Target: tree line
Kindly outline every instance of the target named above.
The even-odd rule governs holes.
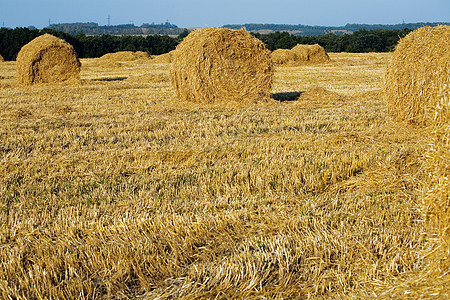
[[[254,36],[262,40],[268,49],[272,51],[278,49],[289,49],[293,47],[297,44],[319,44],[328,52],[351,52],[355,53],[376,52],[388,52],[393,50],[399,39],[405,36],[411,31],[410,29],[394,30],[388,30],[380,29],[370,30],[362,29],[350,34],[343,34],[345,35],[331,33],[315,36],[299,36],[290,34],[287,32],[278,32],[267,34],[263,34],[255,33]]]
[[[189,31],[185,30],[176,37],[165,35],[132,36],[128,35],[117,36],[109,35],[99,35],[91,36],[83,34],[72,35],[47,28],[41,30],[26,28],[18,28],[12,29],[0,28],[0,54],[7,60],[15,60],[21,47],[42,34],[49,33],[65,40],[72,45],[80,58],[92,58],[99,57],[105,54],[120,51],[142,51],[152,55],[159,55],[175,49],[179,42],[188,35]],[[298,44],[319,44],[328,52],[385,52],[392,51],[399,39],[409,33],[411,29],[393,30],[367,30],[363,29],[350,34],[343,35],[331,33],[317,36],[298,36],[285,32],[276,32],[268,34],[252,33],[255,37],[263,41],[267,48],[272,51],[280,48],[287,49],[291,48]]]
[[[129,24],[101,26],[98,23],[90,22],[88,23],[71,23],[51,24],[47,28],[67,33],[73,35],[81,33],[88,35],[100,35],[104,34],[117,35],[147,35],[151,34],[166,35],[177,35],[183,32],[184,29],[179,28],[175,25],[168,22],[159,24],[151,23],[152,24],[145,23],[138,27],[133,24]]]

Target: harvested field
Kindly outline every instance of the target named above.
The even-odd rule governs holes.
[[[81,85],[19,85],[15,76],[16,62],[3,62],[0,67],[0,221],[0,294],[2,298],[130,298],[157,299],[184,298],[359,298],[396,297],[408,295],[417,285],[407,280],[421,274],[433,237],[428,235],[424,220],[421,191],[427,178],[421,162],[428,145],[428,134],[419,130],[411,131],[390,119],[382,94],[384,75],[390,54],[330,54],[331,64],[275,68],[272,97],[285,97],[282,102],[273,101],[236,107],[199,103],[177,106],[169,79],[170,64],[125,62],[120,66],[99,66],[92,60],[82,60]],[[448,293],[448,280],[429,280],[423,290],[422,297],[445,297]]]

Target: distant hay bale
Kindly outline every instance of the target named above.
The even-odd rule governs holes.
[[[304,45],[298,44],[291,50],[296,54],[296,62],[299,64],[317,64],[326,63],[330,62],[330,59],[323,47],[317,44],[311,45]]]
[[[17,59],[17,78],[19,82],[28,85],[39,83],[52,83],[74,81],[80,80],[80,70],[81,64],[72,46],[63,40],[49,34],[45,34],[36,38],[24,46],[22,48],[18,54]]]
[[[277,65],[290,65],[295,63],[297,59],[297,56],[295,52],[289,49],[277,49],[271,53],[271,58],[274,64]]]
[[[335,92],[331,91],[329,91],[321,87],[314,87],[302,93],[298,99],[298,101],[311,102],[333,103],[337,103],[345,101],[344,97]]]
[[[100,57],[99,60],[106,61],[124,62],[133,61],[140,59],[148,59],[151,57],[145,52],[139,51],[135,52],[131,51],[120,51],[118,52],[112,53],[108,53]]]
[[[423,27],[408,34],[406,37],[402,38],[396,47],[391,60],[386,70],[384,93],[389,112],[393,119],[399,121],[405,121],[408,123],[421,126],[433,123],[432,118],[438,99],[437,95],[440,89],[445,85],[450,85],[449,73],[450,57],[450,26],[438,26],[436,27]]]
[[[269,102],[273,75],[273,64],[270,58],[270,53],[261,41],[251,36],[245,29],[235,30],[223,28],[205,28],[193,31],[178,45],[170,71],[172,83],[176,91],[179,100],[201,103],[234,102],[242,103],[255,102]]]
[[[164,54],[154,56],[152,59],[153,64],[154,63],[161,64],[167,64],[172,62],[176,50],[173,50],[169,52]]]

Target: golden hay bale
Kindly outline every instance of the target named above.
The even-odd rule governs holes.
[[[345,101],[344,97],[335,92],[331,91],[329,91],[321,87],[314,87],[302,93],[298,99],[298,101],[311,102],[332,103],[337,103]]]
[[[296,55],[296,62],[299,64],[315,64],[326,63],[330,62],[330,59],[324,48],[317,44],[311,45],[305,45],[298,44],[291,49]]]
[[[123,62],[134,61],[140,59],[148,59],[151,57],[145,52],[139,51],[135,52],[131,51],[120,51],[118,52],[112,53],[108,53],[100,57],[99,60],[106,61]]]
[[[445,270],[449,270],[450,266],[450,258],[448,255],[450,252],[450,159],[450,85],[446,83],[438,93],[432,121],[433,125],[428,128],[429,134],[429,148],[425,154],[425,167],[427,171],[428,177],[425,187],[424,201],[427,213],[432,225],[432,229],[441,239],[441,248],[442,252],[447,253],[447,255],[442,257],[438,257],[439,264],[438,269]]]
[[[450,56],[450,26],[439,26],[437,27],[424,27],[412,32],[402,39],[400,41],[396,47],[391,60],[386,70],[384,93],[390,115],[397,121],[405,121],[411,124],[418,125],[428,125],[432,123],[433,113],[438,99],[437,95],[440,89],[445,85],[450,84],[449,74]]]
[[[17,77],[18,81],[24,84],[29,85],[36,83],[52,83],[70,81],[77,81],[80,77],[80,70],[81,64],[72,46],[63,40],[49,34],[45,34],[36,38],[24,46],[22,48],[18,54],[17,59]]]
[[[0,62],[4,62],[4,58],[0,55]]]
[[[277,65],[289,65],[293,64],[297,60],[297,56],[296,53],[289,49],[277,49],[271,53],[271,58],[274,64]]]
[[[193,31],[178,45],[170,71],[172,83],[176,91],[179,100],[204,103],[223,102],[237,102],[241,103],[254,102],[264,102],[269,101],[273,76],[273,64],[270,58],[270,53],[261,41],[251,36],[245,29],[235,30],[223,28],[206,28]]]
[[[174,55],[176,50],[173,50],[169,52],[164,54],[154,56],[151,61],[154,63],[161,64],[167,64],[172,62]]]

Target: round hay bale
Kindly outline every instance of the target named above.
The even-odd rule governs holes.
[[[305,45],[298,44],[291,49],[296,55],[296,62],[299,64],[317,64],[326,63],[330,62],[330,59],[324,48],[317,44],[311,45]]]
[[[178,45],[170,71],[172,83],[176,91],[179,100],[203,103],[226,102],[237,102],[241,103],[254,102],[269,102],[273,75],[273,64],[270,58],[270,53],[261,41],[253,37],[244,29],[234,30],[223,28],[205,28],[193,31]]]
[[[424,165],[427,176],[424,186],[424,196],[423,201],[429,227],[430,235],[439,237],[437,251],[430,257],[431,261],[430,264],[436,271],[436,277],[441,277],[445,271],[450,269],[450,239],[450,182],[449,178],[450,170],[450,85],[446,84],[438,93],[437,100],[433,115],[433,125],[426,128],[428,136],[428,148],[424,156]]]
[[[161,64],[167,64],[172,62],[176,50],[173,50],[169,52],[164,54],[154,56],[152,59],[153,64],[154,63]]]
[[[18,54],[17,59],[17,78],[19,82],[28,85],[39,83],[51,83],[71,81],[78,81],[80,77],[80,72],[81,64],[72,46],[63,40],[49,34],[45,34],[36,38],[24,46],[22,48]]]
[[[297,60],[297,56],[295,52],[289,49],[277,49],[271,53],[271,58],[274,64],[277,65],[289,65],[293,64]]]
[[[0,55],[0,62],[4,62],[4,58]]]
[[[449,73],[450,57],[450,26],[439,26],[435,27],[423,27],[410,33],[405,37],[401,39],[395,49],[390,62],[388,65],[385,77],[384,94],[390,115],[397,121],[404,121],[412,125],[425,126],[432,124],[433,115],[438,99],[437,95],[444,85],[450,85]]]

